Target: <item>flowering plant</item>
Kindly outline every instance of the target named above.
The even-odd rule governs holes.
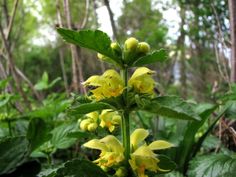
[[[99,126],[108,129],[110,135],[108,135],[100,139],[91,139],[82,146],[86,148],[95,149],[100,151],[99,157],[93,162],[106,172],[106,175],[121,177],[130,176],[147,177],[149,173],[166,173],[175,169],[175,164],[168,158],[160,154],[156,154],[154,151],[173,147],[173,144],[163,140],[158,140],[148,143],[144,140],[149,136],[149,131],[142,128],[135,128],[131,135],[130,121],[132,121],[131,112],[142,110],[151,112],[160,115],[173,118],[192,120],[199,120],[198,116],[193,114],[190,109],[186,110],[187,104],[175,97],[161,96],[154,92],[155,82],[152,77],[156,72],[144,66],[157,62],[161,62],[166,60],[166,53],[163,49],[156,51],[150,52],[150,46],[145,42],[140,42],[136,39],[132,37],[127,39],[123,45],[116,42],[112,42],[106,34],[98,30],[83,30],[78,32],[61,28],[57,31],[63,38],[67,42],[97,51],[100,60],[111,64],[114,68],[106,71],[101,75],[93,75],[81,84],[89,89],[88,95],[79,100],[77,105],[71,107],[70,111],[75,114],[85,114],[85,119],[79,122],[81,130],[86,131],[94,132]],[[116,136],[112,134],[116,127],[120,126],[122,143]],[[130,72],[134,68],[136,69],[130,77]]]

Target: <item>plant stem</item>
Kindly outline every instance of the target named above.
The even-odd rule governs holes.
[[[127,88],[128,84],[128,70],[127,68],[123,68],[125,69],[121,70],[121,75],[122,75],[125,87],[124,94],[124,102],[125,104],[122,116],[122,136],[123,144],[125,151],[124,153],[125,157],[126,164],[128,167],[128,162],[130,155],[130,127],[129,118],[128,101],[128,92]]]

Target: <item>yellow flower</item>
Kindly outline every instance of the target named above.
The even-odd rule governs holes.
[[[141,67],[137,69],[136,70],[131,77],[129,81],[129,86],[133,87],[137,92],[144,93],[153,94],[154,87],[155,85],[155,80],[150,76],[156,72],[145,67]]]
[[[103,168],[105,168],[113,166],[118,164],[124,160],[124,154],[123,156],[124,149],[123,147],[117,138],[112,135],[109,135],[101,139],[100,140],[96,139],[91,140],[83,145],[85,147],[93,149],[101,150],[101,152],[99,158],[94,161],[96,163]]]
[[[112,70],[107,70],[103,75],[99,76],[98,75],[92,76],[86,80],[82,85],[94,87],[96,88],[92,88],[91,91],[96,100],[100,100],[106,98],[115,97],[120,95],[121,94],[122,94],[124,88],[124,84],[120,76],[116,71],[111,69]]]
[[[101,122],[100,121],[100,125],[102,128],[106,127],[108,128],[110,132],[114,131],[116,125],[119,125],[121,121],[121,116],[117,113],[119,112],[113,111],[110,109],[105,109],[107,110],[103,110],[100,116]]]
[[[92,112],[85,115],[86,117],[86,119],[85,119],[80,122],[80,126],[81,130],[86,131],[91,131],[91,132],[96,130],[98,126],[97,122],[99,117],[99,116],[98,112],[94,111],[96,112]]]
[[[141,129],[136,129],[131,135],[131,149],[133,153],[131,153],[129,162],[133,171],[137,173],[138,177],[147,177],[145,174],[145,170],[147,170],[155,172],[159,170],[160,171],[165,171],[167,170],[160,169],[157,164],[158,164],[159,160],[156,156],[156,154],[152,151],[155,150],[166,149],[174,146],[170,143],[162,140],[155,141],[148,145],[144,142],[144,140],[148,135],[148,134],[147,130]]]

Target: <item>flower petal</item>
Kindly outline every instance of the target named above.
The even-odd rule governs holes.
[[[108,150],[114,152],[119,153],[123,153],[124,150],[122,145],[118,139],[114,136],[113,135],[109,135],[105,137],[101,139],[100,138],[100,142],[107,144],[105,145],[110,149]]]
[[[84,144],[82,145],[85,147],[93,149],[97,149],[103,151],[108,151],[108,147],[103,143],[101,142],[97,139],[93,139]]]
[[[174,146],[174,145],[166,141],[162,140],[159,140],[155,141],[150,144],[149,145],[148,147],[152,150],[157,150],[170,148]]]
[[[137,68],[131,77],[130,80],[136,79],[136,78],[147,74],[148,75],[154,74],[156,72],[145,67],[140,67],[138,68]]]
[[[147,130],[143,129],[139,128],[141,129],[136,129],[131,135],[130,137],[131,145],[132,146],[134,150],[138,147],[139,143],[141,143],[149,134]]]

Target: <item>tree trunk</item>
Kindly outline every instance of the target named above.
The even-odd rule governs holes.
[[[234,0],[228,0],[229,7],[230,19],[230,24],[231,40],[231,81],[232,83],[236,83],[236,1]]]
[[[177,41],[177,48],[179,49],[180,53],[180,75],[181,89],[181,95],[183,98],[187,98],[187,81],[186,72],[185,55],[185,32],[184,28],[185,22],[185,10],[183,6],[185,6],[180,4],[180,9],[181,7],[180,14],[181,19],[180,30],[180,35]]]

